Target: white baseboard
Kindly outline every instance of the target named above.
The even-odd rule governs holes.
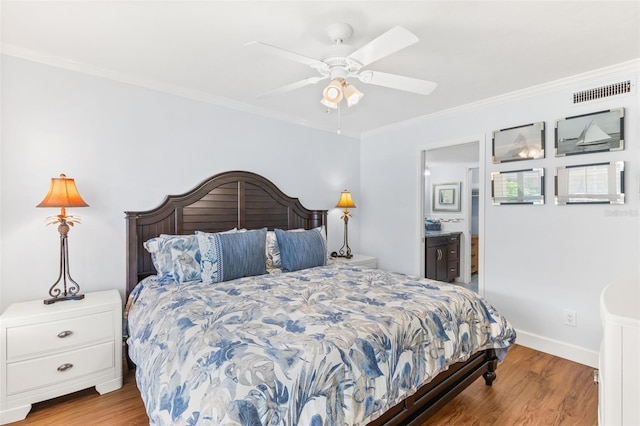
[[[520,345],[566,359],[598,369],[599,352],[595,351],[551,339],[531,333],[516,329],[517,335],[516,343]]]

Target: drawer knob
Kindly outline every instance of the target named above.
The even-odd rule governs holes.
[[[68,370],[72,368],[74,364],[66,363],[64,364],[63,364],[57,368],[58,371],[63,372]]]
[[[66,330],[61,332],[56,336],[60,338],[64,338],[72,335],[73,333],[73,332],[69,330]]]

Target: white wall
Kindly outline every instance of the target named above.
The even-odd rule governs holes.
[[[591,365],[596,365],[601,333],[598,306],[600,291],[613,279],[638,273],[640,223],[639,192],[639,98],[635,88],[640,68],[636,62],[542,86],[454,111],[446,112],[396,128],[368,135],[361,141],[362,228],[361,247],[367,254],[379,256],[380,267],[412,274],[419,274],[421,258],[420,176],[420,151],[453,140],[478,140],[473,135],[485,135],[481,145],[480,168],[484,186],[484,234],[481,226],[480,274],[484,274],[485,297],[519,329],[519,342]],[[626,203],[622,205],[583,205],[555,206],[553,178],[555,166],[609,161],[624,160],[626,164]],[[625,149],[621,151],[556,158],[553,151],[555,119],[618,107],[625,107]],[[490,202],[490,172],[501,170],[516,170],[529,167],[545,167],[546,204],[539,206],[492,206]],[[546,159],[494,165],[491,160],[491,131],[538,121],[546,122]],[[632,78],[635,93],[579,106],[571,105],[571,94],[576,91],[618,81],[623,78]],[[577,328],[563,326],[563,309],[577,310]]]
[[[0,311],[17,301],[45,298],[58,273],[59,237],[55,226],[45,227],[45,217],[59,213],[54,209],[35,209],[45,195],[51,178],[63,173],[74,178],[81,194],[91,207],[68,210],[68,214],[80,215],[83,223],[71,229],[69,236],[71,274],[85,292],[116,288],[125,293],[125,228],[124,211],[152,209],[167,195],[184,193],[215,173],[231,170],[248,170],[265,176],[290,196],[298,197],[308,209],[329,209],[329,249],[334,250],[342,246],[343,230],[339,210],[334,208],[341,190],[349,188],[357,205],[360,199],[359,140],[285,123],[79,73],[10,57],[2,56],[1,251]],[[350,225],[350,246],[358,252],[359,227],[355,220]]]

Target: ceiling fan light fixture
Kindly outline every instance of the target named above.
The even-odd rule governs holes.
[[[327,90],[327,95],[326,95],[328,99],[333,99],[337,100],[338,99],[340,94],[340,90],[334,87],[329,87]]]
[[[329,108],[336,109],[338,108],[338,103],[336,102],[332,102],[327,100],[323,97],[320,101],[321,104]]]
[[[338,79],[333,79],[329,84],[323,91],[323,99],[329,102],[337,104],[341,101],[343,97],[342,86],[342,82]]]
[[[359,91],[356,87],[350,84],[345,82],[344,87],[343,93],[346,99],[348,107],[357,104],[361,100],[364,95],[363,93]]]

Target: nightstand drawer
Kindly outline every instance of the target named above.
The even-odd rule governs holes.
[[[78,347],[95,342],[106,340],[113,340],[114,326],[114,320],[112,311],[108,311],[86,316],[80,316],[63,320],[25,326],[11,327],[7,329],[7,360],[10,361],[17,358],[22,358],[31,355],[60,350],[70,347]]]
[[[18,393],[40,388],[62,382],[68,381],[103,370],[114,368],[114,341],[104,343],[81,349],[26,361],[7,364],[7,395],[12,395]]]

